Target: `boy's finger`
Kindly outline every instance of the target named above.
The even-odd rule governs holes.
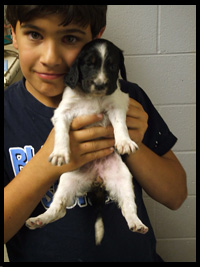
[[[112,148],[107,148],[99,151],[91,152],[93,153],[88,153],[84,155],[83,156],[86,163],[87,161],[87,163],[91,161],[99,159],[103,157],[105,157],[113,153],[114,149],[115,148],[110,147]]]
[[[113,138],[114,136],[113,131],[113,127],[111,126],[104,127],[98,126],[100,127],[93,127],[79,130],[75,131],[75,130],[70,133],[77,142],[84,142],[97,139],[100,138]]]
[[[87,115],[79,116],[73,119],[71,127],[72,130],[78,130],[83,128],[91,124],[102,120],[103,116],[102,114],[94,114],[90,115]]]
[[[82,155],[90,152],[95,152],[101,150],[105,150],[103,149],[114,147],[115,141],[114,139],[102,139],[100,140],[96,140],[88,142],[85,142],[80,145],[80,150],[82,151]]]

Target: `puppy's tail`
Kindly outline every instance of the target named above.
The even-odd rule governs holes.
[[[95,213],[96,215],[96,219],[94,227],[95,231],[95,239],[96,245],[100,245],[104,235],[104,225],[102,217],[103,209],[105,204],[106,196],[107,195],[105,189],[105,187],[103,183],[103,180],[98,176],[93,183],[92,187],[90,192],[88,192],[88,197],[89,197],[94,208]]]
[[[96,245],[100,245],[104,235],[104,225],[103,221],[102,216],[98,216],[95,223],[95,239]]]

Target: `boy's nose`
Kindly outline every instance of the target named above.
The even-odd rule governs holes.
[[[45,44],[44,44],[41,55],[40,62],[44,65],[52,68],[53,67],[60,65],[62,63],[62,59],[60,53],[59,54],[59,49],[54,42],[49,42]]]

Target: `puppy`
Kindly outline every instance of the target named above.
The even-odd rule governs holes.
[[[58,107],[55,111],[52,119],[55,129],[55,141],[53,151],[48,159],[52,164],[60,166],[69,163],[70,159],[70,147],[69,132],[71,123],[74,118],[81,115],[95,114],[104,113],[103,121],[93,124],[93,126],[106,126],[111,123],[114,129],[115,145],[116,151],[112,154],[104,158],[93,161],[72,172],[68,172],[61,175],[58,187],[52,203],[47,211],[37,217],[29,218],[26,222],[26,226],[32,229],[38,228],[62,218],[66,213],[66,207],[72,205],[76,197],[84,195],[91,191],[96,192],[104,191],[104,187],[112,199],[117,202],[127,222],[129,229],[134,232],[145,233],[149,230],[140,220],[137,215],[137,208],[135,202],[135,197],[133,189],[132,176],[127,167],[123,162],[119,154],[127,154],[134,153],[138,148],[137,144],[130,139],[126,123],[126,115],[128,108],[129,96],[120,90],[119,75],[120,71],[121,77],[126,80],[126,73],[124,63],[124,58],[121,50],[112,43],[103,39],[98,39],[90,42],[85,45],[74,62],[65,78],[65,82],[67,86],[64,91],[62,100]],[[104,234],[104,228],[101,216],[97,216],[95,227],[95,233],[96,245],[100,244]],[[94,194],[90,194],[91,198],[95,199]],[[103,193],[103,202],[106,196]]]

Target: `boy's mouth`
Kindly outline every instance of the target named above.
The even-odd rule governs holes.
[[[58,74],[56,73],[44,73],[36,72],[37,75],[41,78],[46,80],[50,80],[57,79],[65,75],[65,73]]]

